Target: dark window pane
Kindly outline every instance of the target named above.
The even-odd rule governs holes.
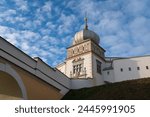
[[[129,67],[129,71],[131,71],[131,67]]]
[[[140,70],[140,67],[137,67],[137,70]]]
[[[120,71],[123,72],[123,68],[121,68]]]
[[[97,67],[97,71],[100,75],[101,73],[101,62],[97,60],[96,59]]]

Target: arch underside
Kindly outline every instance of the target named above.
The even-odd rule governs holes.
[[[21,78],[15,69],[14,69],[8,64],[4,63],[0,63],[0,99],[27,99],[27,94],[26,89],[23,82]]]
[[[13,77],[6,73],[2,71],[0,71],[0,99],[12,99],[10,100],[15,99],[20,99],[24,98],[22,97],[22,93],[20,88],[17,82]]]

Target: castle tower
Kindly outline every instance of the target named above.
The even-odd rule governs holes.
[[[102,79],[102,73],[103,63],[105,62],[105,58],[104,54],[105,50],[101,47],[99,45],[100,39],[98,35],[94,32],[88,29],[87,18],[85,18],[85,25],[84,29],[76,33],[74,37],[73,42],[71,46],[67,48],[67,56],[66,61],[62,64],[61,64],[56,67],[70,78],[73,79],[89,78],[93,79],[94,78],[98,79]]]

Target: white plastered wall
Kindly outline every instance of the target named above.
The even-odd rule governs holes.
[[[57,69],[63,73],[66,74],[66,62],[62,63],[60,65],[56,66]]]
[[[103,75],[104,81],[111,83],[115,82],[114,79],[114,70],[112,68],[111,70],[107,70],[103,71]]]
[[[114,77],[116,82],[120,81],[129,80],[135,79],[142,78],[150,77],[150,56],[145,56],[143,57],[137,57],[133,58],[123,59],[114,60],[113,64],[114,68]],[[139,69],[141,70],[137,70],[137,67],[141,68]],[[122,67],[123,71],[121,72],[120,70]],[[149,69],[146,69],[146,67],[147,65]],[[131,69],[131,71],[129,71],[129,66]]]
[[[94,81],[95,83],[95,85],[99,85],[104,84],[103,71],[102,71],[105,66],[105,62],[100,58],[94,54],[92,54],[92,68],[94,69],[92,69]],[[96,60],[100,61],[102,63],[101,68],[101,73],[103,74],[99,74],[97,71],[97,64]]]

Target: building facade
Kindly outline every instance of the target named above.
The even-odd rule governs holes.
[[[144,78],[150,77],[150,56],[141,56],[137,57],[123,58],[116,58],[114,59],[110,58],[113,60],[109,60],[109,66],[104,69],[103,72],[104,77],[106,82],[118,82],[122,81],[135,79]]]
[[[51,99],[61,99],[70,89],[70,81],[67,76],[62,73],[56,69],[49,66],[45,63],[39,58],[38,57],[34,58],[32,58],[11,44],[1,37],[0,38],[0,99]]]
[[[129,80],[141,78],[145,78],[150,77],[150,56],[132,57],[128,58],[114,57],[105,57],[105,50],[99,45],[100,39],[98,35],[94,32],[88,29],[87,20],[86,18],[85,20],[85,25],[84,29],[76,33],[73,39],[73,41],[72,45],[68,48],[67,49],[67,57],[65,61],[57,66],[58,71],[59,70],[68,76],[71,80],[71,87],[72,89],[76,89],[86,87],[90,87],[104,84],[109,83],[117,82],[127,80]]]
[[[127,58],[117,57],[105,57],[105,50],[101,47],[100,43],[100,39],[98,35],[94,32],[88,29],[87,20],[85,17],[85,25],[84,29],[76,33],[71,46],[67,48],[67,55],[66,60],[55,68],[53,68],[48,65],[39,58],[38,57],[32,58],[8,42],[4,38],[0,37],[0,99],[60,99],[71,89],[77,89],[102,85],[108,83],[120,82],[121,81],[150,77],[150,56],[131,57]]]

